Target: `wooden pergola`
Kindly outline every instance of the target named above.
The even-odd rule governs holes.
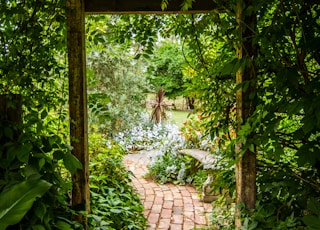
[[[87,95],[86,72],[85,31],[85,14],[145,14],[184,13],[204,13],[216,9],[217,7],[212,0],[196,0],[193,4],[192,9],[186,12],[180,11],[183,0],[169,0],[168,8],[164,11],[161,10],[161,0],[67,0],[67,35],[69,74],[69,94],[70,126],[71,144],[73,147],[73,153],[83,165],[83,169],[78,171],[72,178],[73,183],[72,198],[72,206],[77,209],[90,212],[89,177],[88,135],[87,112]],[[237,203],[243,202],[248,210],[255,207],[256,181],[256,160],[255,153],[248,151],[240,155],[241,143],[238,143],[236,147],[239,156],[239,160],[236,167]],[[252,0],[237,1],[237,17],[239,37],[239,44],[236,50],[236,54],[239,59],[247,57],[255,58],[256,54],[255,46],[253,47],[250,39],[243,42],[241,38],[251,38],[256,24],[255,14],[248,17],[242,16],[243,7],[252,5]],[[250,89],[244,92],[240,89],[236,93],[237,103],[237,117],[239,121],[244,123],[252,113],[253,107],[249,99]],[[236,80],[238,84],[255,78],[256,71],[252,71],[252,69],[244,68],[237,72]],[[241,226],[240,220],[238,217],[236,221],[237,229]],[[78,221],[85,221],[82,216],[78,216]]]

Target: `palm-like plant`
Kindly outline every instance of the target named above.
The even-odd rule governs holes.
[[[152,112],[151,117],[151,121],[155,122],[157,124],[161,123],[161,122],[167,118],[166,113],[165,111],[167,106],[164,101],[164,97],[165,91],[161,88],[160,88],[157,93],[155,103],[154,103]]]

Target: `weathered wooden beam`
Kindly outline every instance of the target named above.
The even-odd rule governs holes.
[[[88,145],[87,105],[86,69],[85,48],[85,23],[84,0],[67,0],[67,37],[68,57],[69,79],[69,101],[71,145],[73,148],[72,152],[77,159],[82,163],[83,169],[76,172],[72,177],[73,188],[72,189],[72,205],[74,209],[89,212],[90,210],[89,181],[89,168]],[[84,216],[80,215],[75,218],[86,225],[86,220]]]
[[[255,85],[254,80],[257,76],[257,72],[253,62],[257,55],[257,50],[252,41],[256,28],[257,20],[255,12],[250,15],[245,15],[242,13],[246,10],[244,7],[252,6],[252,0],[237,0],[237,18],[239,42],[236,52],[237,52],[237,56],[240,61],[244,59],[247,60],[247,64],[239,69],[236,75],[236,83],[241,84],[245,82],[250,82],[250,86],[245,90],[241,87],[236,93],[238,129],[239,131],[242,125],[246,123],[254,111],[254,105],[252,100],[250,100],[250,95],[255,89]],[[242,146],[243,148],[243,143],[239,142],[236,145],[237,162],[236,167],[236,189],[237,193],[236,200],[236,204],[243,204],[247,210],[251,210],[255,208],[256,200],[256,154],[248,149],[243,153]],[[235,221],[236,229],[241,229],[242,225],[240,215],[240,210],[236,209],[236,217]],[[253,134],[247,137],[247,142],[249,142]],[[248,60],[253,61],[250,65]]]
[[[13,140],[17,140],[21,132],[22,118],[22,96],[18,94],[2,94],[4,95],[0,95],[0,122],[3,126],[7,125],[11,125],[14,131]]]
[[[172,13],[181,13],[181,6],[184,0],[169,0],[168,8],[163,12],[161,8],[161,4],[162,0],[85,0],[85,12],[89,14],[97,13],[120,14],[140,14],[138,13],[144,14],[151,13],[155,14]],[[208,12],[216,8],[216,4],[211,0],[198,0],[193,3],[192,9],[188,10],[188,13],[201,13]]]
[[[22,132],[22,123],[23,125],[22,116],[22,99],[21,95],[15,94],[2,94],[0,97],[0,128],[4,131],[5,129],[9,129],[13,132],[11,137],[6,135],[0,135],[0,145],[2,145],[2,151],[0,155],[0,162],[7,161],[8,157],[8,151],[9,147],[3,147],[8,143],[17,143],[18,139]],[[4,178],[6,173],[11,170],[15,170],[18,168],[12,169],[14,168],[5,168],[7,169],[0,168],[0,178]],[[16,167],[20,167],[17,164]]]

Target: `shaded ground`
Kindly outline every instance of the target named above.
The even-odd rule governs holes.
[[[209,217],[212,210],[211,204],[204,203],[201,201],[195,188],[191,186],[183,186],[170,184],[162,185],[157,184],[150,180],[142,177],[147,173],[147,166],[150,162],[150,154],[154,153],[151,151],[143,151],[139,153],[126,155],[123,161],[128,170],[132,171],[135,177],[132,177],[132,185],[139,193],[145,208],[144,214],[148,220],[149,225],[148,230],[190,230],[190,229],[207,227],[209,223]]]

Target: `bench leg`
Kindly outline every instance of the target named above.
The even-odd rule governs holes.
[[[218,199],[219,196],[219,192],[217,192],[213,191],[213,187],[212,186],[214,178],[214,176],[212,175],[208,175],[207,180],[204,182],[202,192],[202,196],[203,202],[208,203],[210,203]]]

